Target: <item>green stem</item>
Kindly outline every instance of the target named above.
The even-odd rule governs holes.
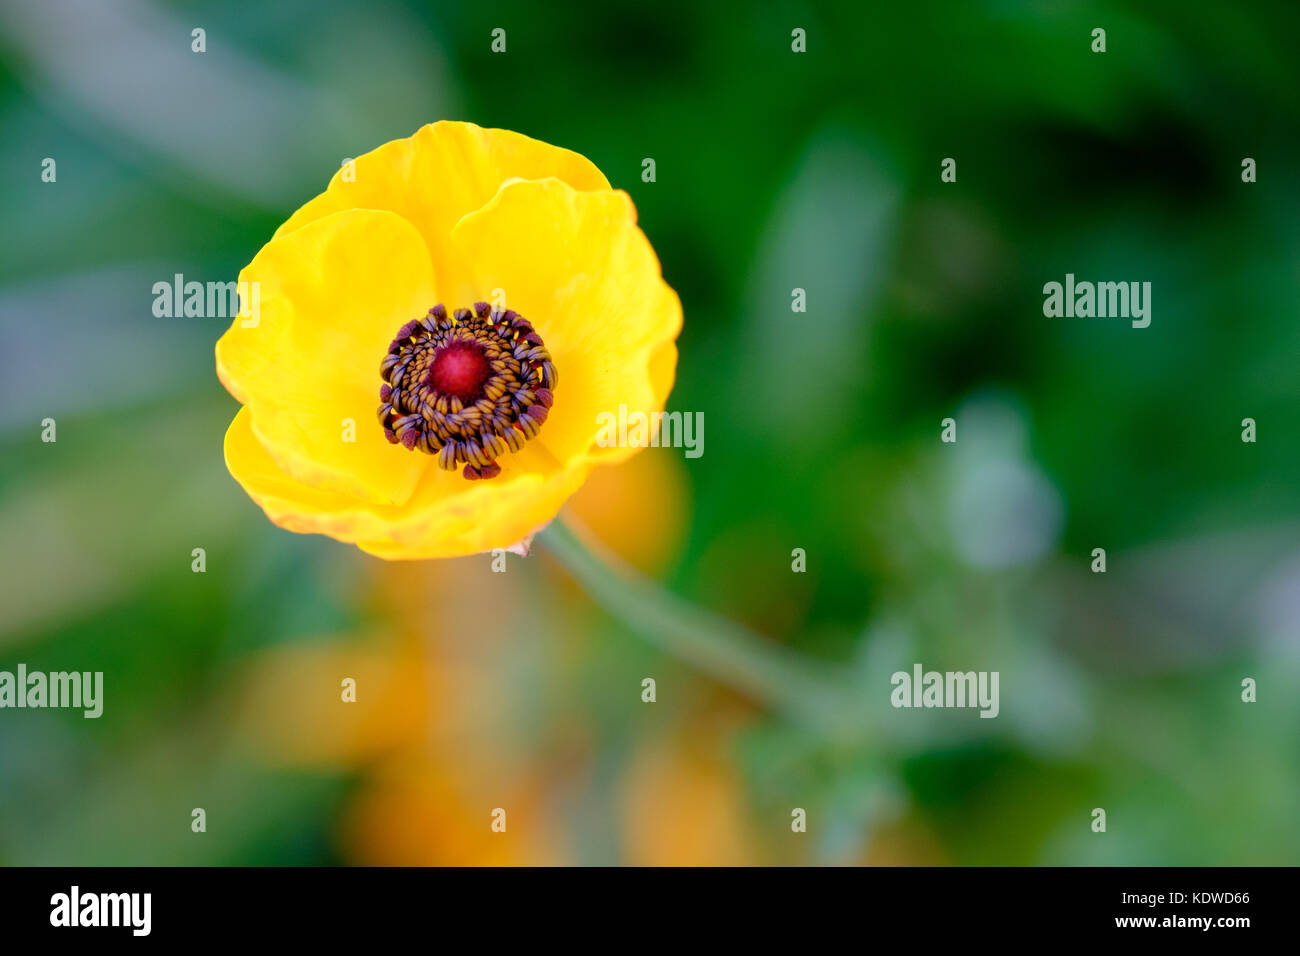
[[[556,519],[539,538],[599,605],[654,644],[740,692],[824,730],[852,731],[846,724],[854,710],[842,684],[825,668],[726,619],[703,610],[663,590],[659,585],[634,570],[586,531],[563,519]]]

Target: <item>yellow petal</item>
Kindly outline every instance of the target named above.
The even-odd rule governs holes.
[[[511,131],[483,128],[470,123],[443,121],[423,127],[410,137],[389,142],[356,159],[354,169],[342,168],[333,177],[325,192],[300,208],[275,234],[280,237],[330,213],[351,208],[387,209],[398,213],[422,230],[439,276],[455,282],[464,264],[454,258],[450,240],[451,229],[461,217],[489,202],[507,177],[534,179],[553,177],[560,178],[578,190],[609,189],[609,182],[599,170],[582,155]],[[448,309],[471,304],[467,287],[445,289]]]
[[[274,523],[294,532],[325,534],[342,541],[356,543],[367,552],[389,560],[455,557],[506,548],[538,530],[552,519],[569,496],[581,485],[587,473],[584,467],[561,468],[533,441],[519,454],[502,457],[502,475],[489,481],[469,482],[458,474],[430,467],[405,506],[376,505],[300,482],[284,472],[254,435],[247,407],[238,412],[225,437],[225,458],[231,474]]]
[[[390,520],[373,507],[340,493],[319,488],[296,480],[284,472],[253,433],[249,408],[240,409],[226,433],[224,448],[226,464],[231,474],[274,523],[289,530],[302,533],[320,533],[351,542],[364,538],[383,537]]]
[[[389,560],[455,557],[507,548],[544,528],[586,478],[588,468],[580,465],[558,468],[546,473],[520,471],[519,459],[528,459],[529,448],[519,454],[499,458],[503,471],[500,477],[487,481],[467,482],[457,474],[432,469],[414,499],[415,508],[391,525],[383,539],[358,541],[363,551]]]
[[[409,320],[422,317],[437,300],[428,251],[415,227],[391,211],[350,210],[328,216],[269,242],[240,274],[240,282],[258,283],[261,310],[252,328],[237,318],[217,344],[217,370],[224,385],[250,410],[252,431],[283,472],[302,483],[377,504],[405,503],[430,463],[430,458],[388,443],[378,422],[380,364],[396,331]]]
[[[485,207],[463,218],[452,232],[464,260],[472,265],[479,290],[503,289],[506,306],[526,316],[539,331],[559,372],[555,402],[538,438],[561,463],[581,458],[602,462],[621,460],[636,450],[595,446],[600,413],[618,416],[620,405],[649,414],[662,409],[673,383],[676,359],[674,341],[682,325],[681,304],[675,292],[663,281],[659,261],[644,234],[636,225],[635,207],[625,192],[609,190],[580,192],[561,180],[508,181]]]

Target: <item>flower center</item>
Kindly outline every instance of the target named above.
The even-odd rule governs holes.
[[[456,396],[464,402],[470,402],[481,396],[481,390],[489,375],[490,369],[482,348],[475,342],[457,340],[436,350],[426,383],[439,393]]]
[[[463,462],[466,479],[494,478],[501,473],[496,459],[508,451],[519,451],[527,440],[536,436],[547,417],[557,382],[556,370],[543,341],[529,321],[512,310],[498,311],[479,301],[472,309],[457,309],[451,317],[440,303],[423,318],[402,325],[382,362],[378,418],[390,442],[438,456],[438,466],[451,471]]]

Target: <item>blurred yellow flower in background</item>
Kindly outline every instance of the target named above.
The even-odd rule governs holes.
[[[759,862],[741,776],[728,754],[734,735],[734,717],[722,721],[706,713],[638,750],[623,780],[623,834],[627,864],[650,866],[742,866]]]
[[[275,523],[292,531],[323,533],[387,559],[451,557],[513,546],[546,525],[596,465],[624,460],[636,450],[597,444],[597,417],[622,405],[649,413],[662,410],[675,375],[681,301],[662,279],[659,261],[637,224],[633,203],[582,156],[512,132],[442,121],[378,148],[336,173],[326,191],[296,211],[238,277],[258,294],[256,315],[235,319],[216,347],[217,374],[242,406],[225,436],[225,456],[230,472]]]
[[[337,849],[348,862],[381,865],[504,865],[564,862],[564,828],[551,818],[548,797],[564,780],[554,750],[538,752],[524,734],[533,724],[511,712],[510,702],[518,674],[509,664],[520,657],[512,637],[523,608],[485,559],[442,562],[438,564],[366,565],[374,573],[363,586],[376,604],[378,632],[343,636],[326,643],[303,640],[258,651],[238,679],[236,724],[247,747],[266,765],[304,771],[355,776],[358,782],[341,809],[335,825]],[[493,832],[491,814],[497,807],[506,810],[507,832]],[[495,615],[486,622],[474,610],[491,600]],[[348,678],[355,693],[345,702],[342,683]],[[444,608],[437,614],[425,613],[428,607]]]
[[[690,514],[689,491],[681,457],[668,450],[653,449],[613,467],[596,469],[565,507],[565,515],[578,521],[625,561],[642,572],[653,575],[663,571],[678,557],[683,544]]]
[[[601,731],[586,703],[573,699],[566,688],[592,665],[587,648],[603,644],[602,617],[587,598],[556,588],[555,568],[538,563],[540,577],[493,573],[486,557],[433,563],[367,564],[358,585],[377,615],[369,631],[324,642],[303,640],[259,650],[238,679],[236,726],[249,748],[268,766],[356,778],[334,822],[335,846],[345,862],[373,865],[553,865],[576,862],[588,820],[583,806],[573,802],[600,774]],[[752,823],[737,766],[727,757],[736,731],[753,719],[753,711],[726,698],[662,727],[654,717],[619,762],[609,795],[612,803],[603,858],[642,865],[757,862],[745,843]],[[624,559],[644,566],[674,557],[686,520],[676,459],[652,453],[608,469],[608,475],[571,504]],[[635,498],[663,519],[651,548],[640,548],[614,517]],[[564,622],[562,630],[521,647],[518,630],[538,616]],[[507,832],[493,832],[491,813],[499,807],[507,814]],[[355,700],[344,703],[341,697],[345,677],[354,680]],[[490,602],[494,612],[486,619],[478,610]],[[628,693],[637,699],[641,688],[634,681]]]
[[[428,672],[416,648],[384,642],[363,642],[349,638],[331,643],[300,641],[264,650],[252,660],[241,690],[240,727],[262,756],[276,764],[302,768],[353,769],[420,738],[437,672]],[[344,704],[343,680],[353,680],[354,699]]]
[[[438,648],[422,659],[414,641],[389,642],[351,639],[331,644],[301,642],[260,652],[252,661],[243,681],[238,720],[243,737],[266,764],[299,770],[360,774],[360,784],[343,808],[338,827],[338,847],[349,862],[382,865],[494,865],[557,862],[553,827],[538,824],[539,792],[546,783],[534,760],[525,759],[507,769],[493,758],[510,749],[492,740],[493,714],[482,706],[492,699],[491,672],[473,667]],[[492,831],[490,813],[500,805],[508,811],[508,836]],[[345,679],[354,682],[355,699],[344,702],[341,686]]]
[[[471,785],[456,772],[462,768],[432,759],[420,752],[406,752],[385,763],[367,777],[355,799],[347,807],[341,825],[341,846],[348,861],[363,865],[404,866],[446,865],[451,866],[559,865],[567,862],[561,845],[566,834],[544,815],[544,791],[548,782],[542,772],[532,767],[517,776]],[[504,830],[493,830],[494,812],[499,813]]]

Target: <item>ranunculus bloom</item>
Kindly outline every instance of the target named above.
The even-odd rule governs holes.
[[[449,557],[514,546],[547,523],[595,466],[622,460],[637,449],[598,446],[598,416],[621,406],[650,413],[662,410],[673,382],[682,309],[636,219],[633,203],[582,156],[512,132],[442,121],[364,155],[334,176],[326,191],[297,210],[239,275],[240,283],[258,283],[259,315],[235,320],[216,345],[220,381],[243,405],[226,433],[225,456],[230,472],[276,524],[294,531],[326,534],[387,559]]]

